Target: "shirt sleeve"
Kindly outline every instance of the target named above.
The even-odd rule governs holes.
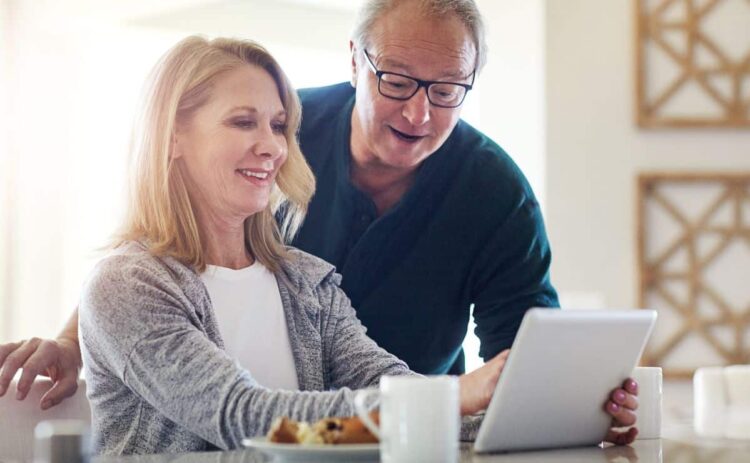
[[[280,391],[263,388],[244,370],[209,338],[198,319],[200,315],[186,306],[179,287],[166,284],[164,276],[155,274],[152,268],[124,264],[115,259],[100,265],[86,286],[80,307],[80,320],[83,348],[90,361],[107,370],[108,382],[102,389],[108,389],[122,384],[141,400],[178,425],[222,449],[238,448],[245,437],[265,434],[276,416],[288,416],[295,420],[314,421],[327,416],[352,415],[351,401],[353,392],[347,388],[334,391]],[[111,410],[116,417],[118,410]]]
[[[480,340],[480,356],[487,361],[503,350],[510,348],[512,344],[526,310],[533,307],[559,307],[557,294],[550,282],[549,273],[551,254],[539,205],[533,196],[524,195],[518,201],[512,211],[491,236],[475,261],[472,288],[474,308],[473,315],[476,325],[475,333]]]

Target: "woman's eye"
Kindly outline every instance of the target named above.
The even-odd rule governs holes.
[[[272,123],[272,128],[273,132],[279,134],[283,134],[286,132],[287,126],[285,123],[274,123],[273,125]]]
[[[238,128],[245,129],[254,127],[256,124],[254,120],[244,119],[238,119],[233,121],[232,120],[232,125]]]

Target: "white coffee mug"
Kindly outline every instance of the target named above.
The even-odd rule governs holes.
[[[728,402],[734,409],[742,408],[746,410],[750,410],[750,365],[731,365],[723,368],[723,372]]]
[[[662,413],[662,369],[658,367],[637,367],[633,372],[632,377],[638,384],[638,407],[635,412],[637,419],[636,426],[639,430],[637,439],[661,439]]]
[[[719,438],[725,437],[726,417],[728,410],[728,399],[725,384],[724,371],[723,367],[703,367],[696,370],[693,380],[693,395],[694,429],[697,434],[704,437]]]
[[[458,378],[451,376],[421,377],[395,376],[381,377],[379,390],[359,390],[355,397],[355,408],[361,421],[380,439],[381,461],[385,463],[455,463],[458,459],[459,453],[460,411]],[[371,420],[366,404],[371,402],[371,396],[379,394],[380,412],[380,427]]]

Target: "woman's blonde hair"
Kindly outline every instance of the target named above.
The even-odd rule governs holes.
[[[314,177],[300,150],[296,137],[301,118],[301,107],[296,92],[276,61],[262,46],[250,41],[221,38],[212,40],[191,36],[181,41],[165,54],[153,70],[133,139],[129,202],[124,223],[115,237],[113,247],[128,241],[140,241],[155,255],[173,257],[201,272],[206,268],[205,249],[191,201],[185,176],[172,156],[173,137],[178,120],[186,120],[210,98],[213,83],[220,74],[248,64],[262,68],[274,78],[287,118],[285,136],[288,147],[288,157],[278,173],[268,207],[245,220],[246,246],[255,258],[272,271],[278,271],[280,264],[287,256],[284,241],[292,238],[300,226],[315,188]]]

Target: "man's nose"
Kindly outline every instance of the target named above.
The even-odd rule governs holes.
[[[410,99],[405,101],[402,114],[410,124],[417,126],[427,123],[430,119],[430,103],[427,94],[427,88],[420,88]]]

